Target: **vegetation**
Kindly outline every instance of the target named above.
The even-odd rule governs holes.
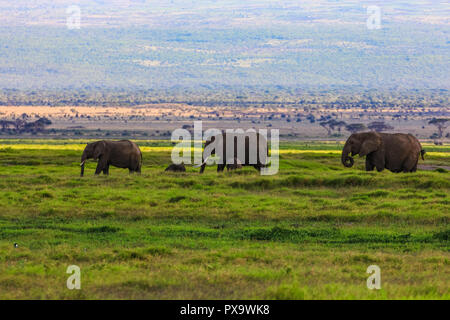
[[[434,118],[427,123],[434,125],[438,128],[438,138],[442,138],[443,136],[444,131],[448,126],[448,122],[450,119],[439,118],[439,119]]]
[[[347,131],[351,132],[352,134],[355,133],[361,132],[367,130],[367,128],[364,124],[360,123],[353,123],[355,124],[350,124],[345,127]]]
[[[216,1],[151,0],[75,1],[81,12],[80,29],[66,25],[67,1],[42,0],[33,2],[11,1],[0,9],[0,138],[0,164],[0,299],[127,299],[449,299],[449,183],[450,148],[446,143],[450,101],[448,21],[448,4],[442,1],[395,1],[380,3],[382,27],[375,30],[367,28],[367,4],[356,1],[307,0],[303,1],[227,0],[222,6]],[[278,128],[282,139],[301,140],[305,142],[285,141],[281,144],[281,169],[276,176],[260,176],[252,167],[219,174],[211,167],[202,175],[189,165],[185,173],[165,173],[173,145],[169,140],[139,140],[144,156],[143,175],[130,177],[126,170],[111,169],[111,176],[93,177],[95,163],[89,162],[85,178],[79,178],[81,153],[88,139],[169,139],[175,127],[191,130],[194,120],[204,120],[209,128]],[[414,174],[365,172],[362,158],[350,170],[339,163],[343,141],[309,142],[317,137],[342,140],[350,133],[366,130],[386,131],[393,129],[436,140],[433,145],[424,143],[427,164]],[[381,266],[382,290],[373,291],[366,289],[367,266]],[[66,288],[67,266],[81,266],[82,290],[71,291]]]
[[[388,131],[389,130],[393,130],[394,128],[394,127],[387,124],[383,121],[377,121],[370,123],[368,126],[367,125],[368,129],[378,132]]]
[[[399,110],[403,112],[414,113],[419,112],[425,116],[435,116],[436,112],[441,113],[449,112],[447,106],[450,102],[450,97],[447,90],[443,89],[413,90],[398,90],[393,89],[377,90],[350,88],[331,89],[326,91],[313,88],[301,90],[297,88],[286,86],[254,86],[245,85],[231,88],[218,86],[212,86],[208,89],[202,88],[187,88],[182,90],[177,88],[163,89],[114,89],[104,88],[100,89],[90,88],[48,90],[0,89],[0,105],[9,106],[102,106],[106,107],[115,106],[137,106],[149,104],[170,103],[183,103],[213,107],[233,106],[244,107],[301,107],[311,111],[318,109],[342,109],[346,110],[359,109],[376,111],[383,110]]]
[[[58,89],[77,89],[81,91],[73,101],[80,103],[105,100],[101,91],[106,89],[131,90],[148,90],[150,98],[143,95],[138,99],[152,100],[154,91],[173,89],[176,94],[164,96],[172,100],[192,89],[206,96],[218,91],[227,100],[246,100],[257,88],[261,94],[282,89],[297,97],[298,93],[312,88],[318,91],[389,89],[448,89],[448,26],[445,2],[429,1],[391,1],[382,18],[382,29],[369,31],[365,25],[368,17],[364,3],[346,0],[334,6],[325,0],[303,1],[301,5],[294,1],[270,2],[266,0],[241,1],[229,0],[219,6],[215,0],[206,0],[190,4],[187,11],[185,1],[172,1],[168,9],[166,0],[152,1],[151,7],[144,1],[99,1],[83,1],[79,4],[82,9],[81,29],[67,30],[64,14],[68,4],[63,1],[41,0],[39,6],[18,2],[0,11],[0,88],[32,91],[31,100],[37,99],[41,90]],[[117,94],[114,98],[135,104],[136,99]],[[95,97],[89,94],[85,98],[82,91],[97,91]],[[50,102],[49,95],[44,95],[43,102]],[[376,97],[372,103],[380,103]]]
[[[337,129],[340,133],[343,127],[347,127],[347,124],[343,121],[339,121],[334,119],[330,119],[332,120],[324,121],[320,122],[319,124],[326,129],[329,136],[331,136],[332,132]]]
[[[356,159],[355,168],[347,169],[340,164],[341,143],[281,143],[281,168],[277,176],[262,177],[252,167],[219,175],[209,166],[203,176],[190,166],[185,173],[165,173],[164,169],[170,162],[171,143],[167,141],[139,141],[145,157],[142,176],[129,176],[126,171],[112,168],[110,177],[93,177],[95,163],[88,163],[85,178],[79,178],[79,163],[85,140],[2,140],[0,150],[0,253],[0,298],[49,298],[78,299],[108,298],[213,299],[253,298],[276,299],[449,299],[449,201],[450,187],[449,172],[444,169],[406,174],[364,172],[364,160]],[[426,164],[449,166],[450,147],[426,145]],[[367,267],[374,264],[381,267],[382,289],[373,291],[366,288]],[[81,266],[82,290],[69,291],[66,287],[68,265]]]
[[[22,119],[17,119],[14,121],[0,120],[1,132],[7,132],[16,134],[33,133],[44,132],[46,127],[52,124],[50,120],[46,118],[40,118],[33,122],[28,122]]]

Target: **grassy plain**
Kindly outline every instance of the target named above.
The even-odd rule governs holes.
[[[57,140],[1,140],[0,148],[0,299],[126,299],[413,299],[450,299],[449,208],[450,176],[447,170],[421,171],[411,174],[363,172],[363,160],[357,158],[355,168],[343,168],[339,159],[340,143],[281,143],[281,170],[277,176],[261,177],[252,167],[231,173],[216,174],[215,168],[208,167],[204,176],[192,167],[184,174],[165,173],[164,169],[170,161],[170,142],[140,141],[144,154],[144,167],[142,176],[131,176],[125,171],[113,168],[109,177],[93,177],[95,163],[87,164],[86,177],[79,179],[79,159],[85,142]],[[428,151],[425,164],[450,166],[450,147],[425,146]],[[382,289],[373,291],[366,288],[367,267],[374,264],[381,267]],[[82,290],[67,290],[68,265],[81,266]]]

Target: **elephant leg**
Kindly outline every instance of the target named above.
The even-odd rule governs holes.
[[[134,167],[130,167],[129,170],[130,174],[135,173],[137,174],[140,171],[139,166],[132,166]]]
[[[413,157],[410,157],[404,162],[403,167],[403,171],[406,172],[415,172],[417,169],[418,157],[417,159]]]
[[[375,165],[374,165],[370,156],[369,154],[367,157],[366,155],[365,167],[366,171],[373,171],[375,167]]]
[[[141,174],[141,166],[140,162],[139,162],[135,163],[135,164],[132,169],[133,169],[133,171],[137,174]]]
[[[107,160],[108,159],[104,159],[100,158],[99,157],[95,175],[99,175],[102,171],[107,170],[108,172],[109,168],[109,164]]]
[[[97,165],[96,172],[95,170],[95,175],[98,175],[104,170],[105,164],[100,161],[99,161]]]
[[[105,175],[109,175],[109,165],[105,165],[107,166],[103,169],[103,174]]]
[[[377,151],[371,154],[370,155],[370,162],[377,170],[377,172],[381,172],[386,168],[385,153],[386,152],[381,152]]]
[[[261,165],[259,164],[255,164],[257,165],[253,165],[254,168],[260,172],[261,172]]]
[[[405,173],[414,172],[413,169],[414,171],[414,166],[408,165],[403,165],[402,169],[401,171]]]
[[[203,163],[201,166],[200,170],[200,174],[202,174],[204,172],[206,165],[206,163]]]
[[[133,172],[138,173],[136,174],[141,174],[141,163],[139,159],[136,159],[136,160],[132,166],[131,168]]]
[[[217,168],[217,172],[223,172],[225,168],[226,165],[224,164],[218,164]]]

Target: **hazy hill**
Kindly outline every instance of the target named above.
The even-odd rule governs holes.
[[[92,1],[84,0],[76,2],[81,10],[81,29],[70,30],[66,27],[67,7],[73,5],[73,1],[2,1],[0,3],[0,88],[20,89],[130,88],[199,88],[211,90],[252,86],[258,87],[333,88],[448,89],[450,69],[449,5],[439,1],[391,1],[387,4],[371,1],[212,1]],[[366,25],[368,5],[380,5],[382,14],[381,29],[369,30]]]

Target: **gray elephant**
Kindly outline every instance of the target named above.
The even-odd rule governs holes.
[[[255,132],[245,133],[229,133],[223,132],[211,137],[206,141],[203,153],[203,161],[200,167],[200,173],[204,172],[208,159],[210,156],[214,155],[220,158],[220,160],[217,166],[217,172],[223,172],[227,164],[239,163],[240,169],[244,166],[252,166],[257,170],[261,172],[262,168],[266,167],[267,158],[269,150],[267,139],[264,135]],[[206,154],[206,149],[211,147],[211,154]],[[215,146],[219,146],[219,150],[216,150]],[[229,143],[227,145],[227,139]]]
[[[398,133],[394,134],[370,132],[352,134],[347,140],[342,152],[341,160],[344,166],[348,167],[352,167],[354,162],[352,156],[359,154],[360,158],[366,156],[366,161],[365,165],[366,171],[372,171],[375,167],[379,172],[386,169],[396,173],[401,172],[416,172],[418,161],[421,155],[423,160],[425,152],[420,143],[413,135]]]
[[[108,175],[110,165],[120,168],[128,168],[130,173],[141,173],[142,161],[142,152],[136,144],[128,140],[116,141],[108,141],[105,140],[87,144],[81,159],[81,176],[84,176],[85,162],[89,159],[99,160],[94,174],[98,175],[102,172],[106,175]]]

